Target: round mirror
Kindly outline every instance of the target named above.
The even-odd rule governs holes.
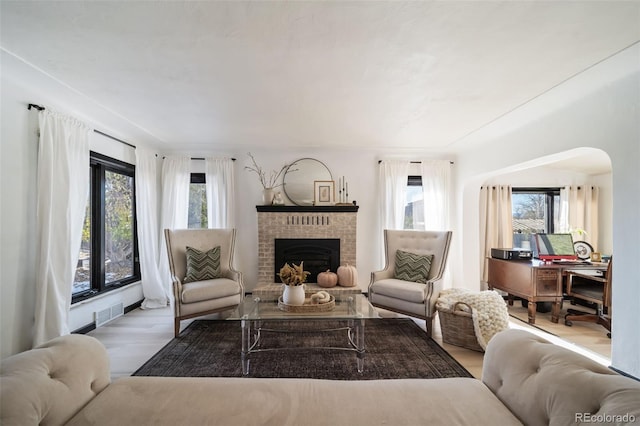
[[[328,181],[333,180],[330,170],[326,166],[326,165],[318,160],[310,158],[303,158],[294,162],[288,167],[283,179],[284,184],[283,188],[286,195],[295,205],[302,206],[314,205],[314,181]]]

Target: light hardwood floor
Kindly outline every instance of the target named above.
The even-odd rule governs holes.
[[[171,307],[147,310],[136,309],[113,321],[88,333],[102,342],[108,350],[111,363],[112,379],[122,376],[129,376],[173,338],[173,311]],[[539,313],[536,320],[536,325],[554,333],[550,335],[539,328],[529,326],[526,322],[513,318],[510,324],[511,328],[522,328],[543,336],[556,344],[560,344],[594,359],[608,366],[610,362],[610,340],[601,326],[587,323],[574,323],[574,327],[566,327],[561,319],[559,324],[550,323],[550,314]],[[439,323],[436,318],[433,338],[471,373],[477,378],[481,378],[483,353],[443,343]],[[510,308],[510,313],[526,319],[526,309],[516,306]],[[380,311],[381,317],[393,317],[398,315],[385,311]],[[413,320],[424,329],[424,321]],[[182,330],[188,325],[189,321],[183,321]]]

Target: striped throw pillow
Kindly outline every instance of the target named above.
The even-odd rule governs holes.
[[[394,278],[401,280],[421,283],[425,283],[427,282],[433,258],[433,255],[420,255],[413,253],[397,250],[396,255]]]
[[[207,251],[203,251],[187,246],[186,249],[187,270],[183,283],[207,280],[221,277],[220,262],[220,246],[217,246]]]

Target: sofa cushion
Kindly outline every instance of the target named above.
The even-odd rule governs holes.
[[[92,424],[111,425],[136,424],[171,425],[197,425],[212,424],[229,426],[272,425],[276,426],[381,425],[517,425],[521,424],[480,381],[471,378],[338,381],[307,379],[211,378],[136,377],[119,378],[79,413],[69,424],[82,426]]]
[[[186,274],[183,283],[215,279],[221,277],[220,266],[220,246],[217,246],[209,250],[203,251],[187,246],[186,249]]]
[[[401,280],[421,283],[425,283],[427,282],[433,259],[433,255],[422,255],[400,250],[396,250],[396,254],[394,274],[394,278]]]

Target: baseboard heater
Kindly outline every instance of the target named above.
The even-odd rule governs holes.
[[[101,310],[95,312],[95,324],[96,328],[101,326],[120,316],[124,315],[124,305],[122,301],[116,304]]]

